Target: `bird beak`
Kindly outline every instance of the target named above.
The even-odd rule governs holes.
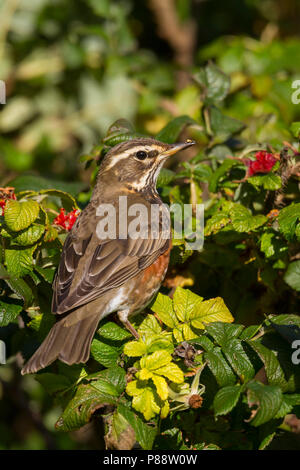
[[[168,149],[161,154],[161,157],[166,158],[174,154],[191,146],[196,144],[196,142],[188,139],[184,142],[180,143],[170,144]]]

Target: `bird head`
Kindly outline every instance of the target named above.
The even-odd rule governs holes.
[[[158,175],[164,163],[168,157],[195,144],[194,141],[188,140],[182,143],[168,144],[149,138],[141,138],[120,143],[111,149],[105,156],[102,162],[99,172],[99,178],[105,179],[112,184],[120,184],[125,186],[130,190],[139,192],[155,188]]]

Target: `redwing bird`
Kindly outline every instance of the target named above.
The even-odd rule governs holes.
[[[191,140],[184,143],[168,144],[148,138],[141,138],[122,143],[112,148],[105,156],[100,167],[95,187],[90,201],[86,208],[82,211],[65,241],[58,270],[53,285],[52,311],[56,314],[57,320],[45,340],[22,369],[22,374],[34,373],[58,359],[70,365],[87,361],[90,354],[90,345],[100,320],[116,311],[121,322],[137,337],[139,336],[129,321],[129,317],[143,310],[155,295],[159,289],[168,267],[171,244],[170,233],[166,236],[162,222],[162,216],[166,210],[156,190],[156,181],[162,165],[169,156],[194,144]],[[124,225],[130,226],[130,209],[136,204],[142,204],[149,214],[154,203],[159,209],[159,219],[156,232],[151,230],[149,217],[144,220],[144,227],[149,228],[147,237],[120,236],[118,230],[115,239],[99,236],[97,229],[99,208],[105,204],[111,204],[115,209],[115,218],[118,229],[124,229]],[[127,196],[127,225],[120,221],[120,196]]]

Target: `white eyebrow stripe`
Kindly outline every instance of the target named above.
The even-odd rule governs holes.
[[[111,160],[109,165],[107,166],[105,170],[111,169],[114,166],[120,161],[124,159],[129,157],[132,153],[135,153],[141,150],[146,152],[149,151],[156,150],[161,151],[163,150],[160,146],[156,145],[147,146],[143,145],[139,146],[136,146],[132,148],[115,155]]]

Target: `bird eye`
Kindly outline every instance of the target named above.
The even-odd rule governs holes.
[[[136,154],[136,157],[140,160],[145,160],[147,157],[147,152],[140,150],[142,151],[138,151]]]

